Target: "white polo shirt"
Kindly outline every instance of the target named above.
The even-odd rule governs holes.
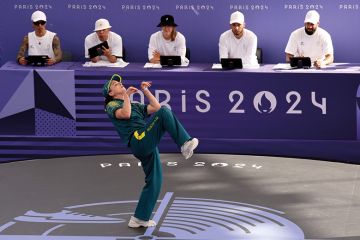
[[[29,32],[28,35],[28,42],[29,46],[28,51],[28,55],[46,55],[51,58],[55,58],[55,55],[53,49],[53,40],[56,34],[48,30],[46,30],[46,32],[44,36],[40,37],[36,36],[35,31],[33,32]]]
[[[331,37],[329,33],[323,29],[317,26],[317,29],[313,35],[309,35],[305,32],[305,28],[301,27],[292,32],[288,41],[285,51],[286,53],[294,55],[294,57],[304,56],[305,57],[310,57],[312,62],[314,62],[317,60],[325,60],[325,55],[330,54],[334,55],[334,51]]]
[[[122,49],[123,45],[122,44],[122,40],[121,36],[115,33],[110,31],[107,39],[108,45],[111,50],[112,55],[113,55],[117,57],[121,57],[123,56]],[[90,58],[89,56],[88,49],[101,43],[103,42],[98,38],[96,32],[94,32],[90,34],[85,38],[85,58]],[[102,60],[109,60],[104,56],[100,56]]]
[[[177,32],[176,36],[174,41],[169,40],[165,40],[162,34],[162,31],[158,31],[151,35],[149,43],[148,52],[148,58],[149,60],[153,58],[153,52],[156,51],[160,53],[160,55],[167,56],[181,56],[182,62],[182,63],[186,62],[190,61],[185,58],[186,52],[186,41],[184,35],[179,32]]]
[[[220,35],[219,44],[219,54],[220,58],[241,58],[244,65],[257,65],[258,61],[256,55],[257,43],[257,39],[256,35],[252,31],[245,29],[243,36],[239,39],[237,39],[231,29]]]

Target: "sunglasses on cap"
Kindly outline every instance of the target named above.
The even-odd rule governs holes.
[[[46,21],[40,20],[41,21],[33,22],[34,25],[39,26],[41,23],[41,25],[45,25],[46,23]]]

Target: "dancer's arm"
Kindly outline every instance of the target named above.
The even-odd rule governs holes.
[[[117,110],[116,109],[115,115],[117,119],[130,119],[131,113],[131,103],[130,98],[129,96],[137,91],[138,91],[138,89],[134,87],[130,87],[126,90],[126,94],[122,95],[124,96],[123,100],[124,99],[123,107]]]
[[[147,108],[147,113],[150,114],[151,114],[158,111],[161,107],[160,103],[158,101],[151,92],[148,88],[151,86],[151,82],[142,82],[141,85],[141,89],[149,101],[149,104]]]

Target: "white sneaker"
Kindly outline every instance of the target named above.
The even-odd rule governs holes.
[[[156,222],[152,220],[148,220],[148,221],[141,220],[133,216],[132,215],[129,221],[128,226],[128,227],[132,228],[147,227],[152,227],[156,226]]]
[[[185,142],[181,148],[181,152],[185,159],[189,159],[193,154],[194,148],[195,150],[198,145],[199,141],[197,138],[192,138],[192,139]]]

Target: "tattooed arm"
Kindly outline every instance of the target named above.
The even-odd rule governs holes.
[[[28,35],[26,35],[23,39],[23,40],[17,55],[17,59],[18,63],[22,65],[26,65],[27,63],[27,62],[25,58],[25,54],[28,48]]]
[[[48,59],[47,61],[48,65],[52,65],[61,61],[62,59],[62,51],[60,45],[60,41],[59,37],[55,35],[53,39],[53,41],[52,45],[55,56],[55,58],[53,59]]]

